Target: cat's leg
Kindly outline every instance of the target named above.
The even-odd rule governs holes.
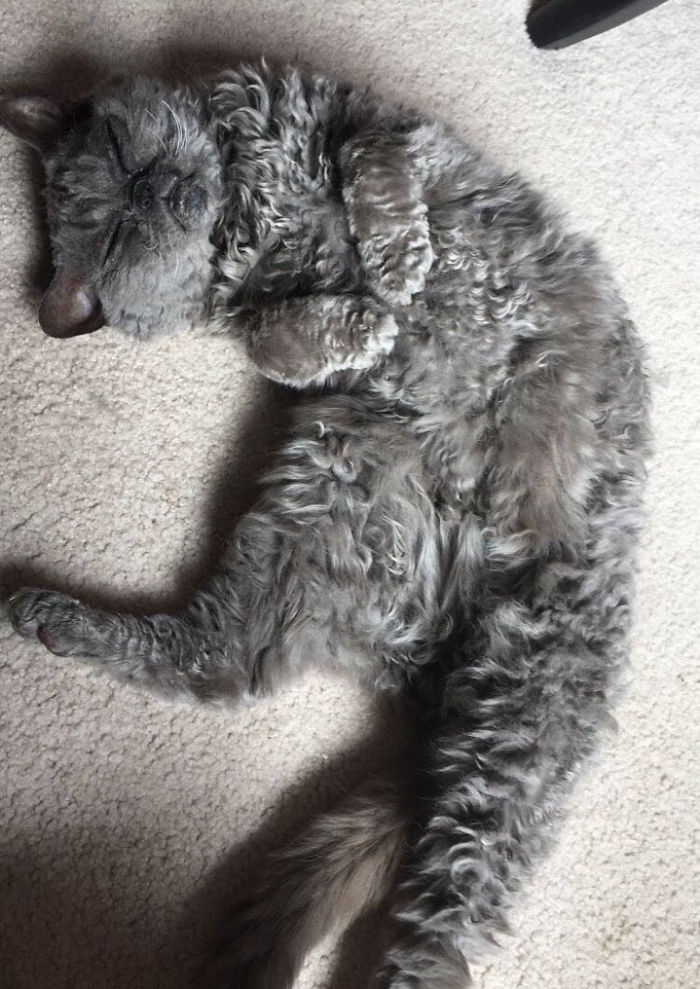
[[[143,616],[115,613],[91,607],[76,599],[60,592],[32,588],[20,590],[11,596],[6,606],[8,615],[16,631],[25,638],[35,638],[56,655],[87,659],[120,678],[144,684],[168,695],[187,694],[202,700],[223,696],[241,697],[248,688],[245,670],[230,658],[235,648],[232,638],[234,631],[225,611],[222,598],[211,585],[211,589],[196,596],[191,606],[183,614]]]
[[[373,367],[392,350],[398,330],[395,318],[373,299],[352,295],[317,295],[290,299],[276,304],[262,305],[245,318],[251,356],[261,371],[270,379],[295,387],[322,384],[333,372],[345,370],[363,370]]]
[[[498,185],[501,180],[489,163],[442,124],[420,118],[410,111],[397,110],[395,114],[368,126],[341,146],[338,158],[342,193],[348,221],[369,286],[376,295],[391,305],[405,305],[424,288],[434,260],[434,252],[430,234],[430,210],[464,200],[478,192]]]
[[[597,727],[606,719],[605,683],[622,655],[603,655],[590,647],[588,633],[570,628],[567,613],[544,620],[509,600],[483,619],[473,638],[483,645],[482,659],[470,658],[451,672],[444,694],[443,713],[435,727],[425,726],[419,738],[409,801],[381,792],[351,799],[337,817],[321,818],[294,852],[279,860],[260,885],[262,894],[244,914],[226,956],[228,980],[213,983],[217,989],[262,989],[290,985],[303,951],[338,914],[341,905],[349,921],[361,906],[370,906],[382,895],[392,896],[387,945],[372,989],[465,989],[470,984],[469,963],[484,956],[507,928],[507,911],[513,894],[549,845],[551,827],[579,763],[593,748]],[[278,941],[265,934],[278,926],[283,935]],[[598,633],[600,623],[593,614],[589,631]]]
[[[343,667],[370,683],[399,671],[399,664],[388,660],[400,647],[408,656],[417,641],[430,642],[438,589],[437,538],[432,506],[421,486],[419,456],[393,424],[356,409],[349,400],[338,398],[315,403],[299,414],[303,421],[269,477],[258,506],[239,523],[225,569],[180,614],[143,617],[108,613],[53,591],[23,590],[8,600],[8,613],[18,633],[38,639],[57,654],[88,658],[115,675],[170,693],[179,693],[205,699],[269,693],[279,678],[312,662]],[[407,531],[419,539],[420,553],[409,552],[405,543]]]
[[[405,305],[410,303],[413,296],[423,290],[426,278],[434,259],[428,220],[428,208],[424,199],[421,179],[403,142],[388,139],[380,140],[372,135],[356,139],[341,151],[342,190],[351,232],[356,241],[361,264],[369,286],[376,295],[391,305]]]
[[[626,659],[618,625],[626,623],[624,600],[617,611],[602,614],[626,576],[623,565],[620,573],[612,574],[604,597],[587,612],[577,610],[575,623],[565,607],[531,612],[513,600],[503,603],[481,622],[482,659],[471,659],[453,675],[445,693],[445,709],[452,712],[447,721],[428,733],[423,775],[428,784],[416,843],[408,856],[394,902],[391,940],[373,986],[377,989],[453,989],[470,985],[468,962],[484,957],[508,929],[507,914],[514,894],[550,845],[552,829],[581,762],[594,748],[600,728],[610,725],[606,693],[612,675]]]
[[[507,913],[513,894],[545,847],[554,802],[550,776],[558,772],[552,756],[542,757],[539,765],[530,762],[528,749],[534,746],[530,732],[519,730],[516,716],[511,724],[503,723],[500,729],[479,729],[457,723],[434,739],[435,757],[427,768],[435,788],[428,816],[420,822],[420,838],[407,857],[393,905],[389,944],[372,986],[376,989],[464,989],[471,984],[469,963],[481,959],[493,949],[499,935],[508,931]]]

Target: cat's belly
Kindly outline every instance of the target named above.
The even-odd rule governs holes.
[[[459,511],[476,511],[475,489],[484,469],[483,441],[491,425],[491,415],[488,408],[489,377],[478,372],[478,364],[470,361],[471,346],[464,334],[446,342],[439,334],[413,327],[400,337],[394,352],[370,380],[369,387],[372,396],[401,411],[405,427],[420,448],[426,480],[437,504],[454,507]]]

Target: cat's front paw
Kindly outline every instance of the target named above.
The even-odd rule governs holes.
[[[7,614],[16,632],[24,638],[37,639],[48,649],[55,654],[63,656],[85,654],[85,617],[88,611],[85,605],[75,599],[58,592],[35,589],[22,589],[11,596],[6,605]]]
[[[430,239],[427,220],[417,219],[400,232],[393,232],[390,237],[378,234],[359,245],[361,262],[372,291],[378,298],[392,306],[410,305],[414,296],[424,290],[427,277],[435,258]]]
[[[354,344],[354,353],[349,366],[355,369],[364,369],[371,368],[392,351],[399,331],[398,325],[392,314],[368,306],[364,311],[356,329]]]

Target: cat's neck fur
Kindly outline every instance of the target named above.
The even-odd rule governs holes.
[[[216,78],[208,98],[216,124],[225,172],[225,205],[215,236],[217,251],[213,301],[214,322],[229,331],[239,309],[280,300],[292,295],[362,291],[364,281],[348,228],[341,196],[337,162],[339,148],[361,128],[386,119],[396,108],[379,108],[369,94],[352,91],[322,77],[305,78],[293,68],[278,76],[265,67],[244,67]],[[464,326],[455,327],[455,333],[436,333],[430,314],[430,293],[398,316],[403,331],[390,367],[382,375],[344,373],[335,377],[333,386],[342,390],[361,390],[380,404],[399,402],[425,412],[432,411],[438,394],[442,411],[449,405],[452,385],[460,390],[459,415],[463,419],[465,393],[471,392],[467,407],[483,408],[496,381],[502,378],[512,342],[504,339],[498,348],[491,339],[483,349],[489,353],[481,362],[479,343],[464,337]],[[459,382],[451,382],[456,367],[460,367]],[[436,373],[441,380],[439,389],[432,379]],[[469,347],[469,360],[464,360],[464,348]]]
[[[295,294],[347,291],[360,288],[360,273],[343,212],[336,171],[336,153],[339,146],[367,116],[371,104],[324,78],[305,79],[294,69],[277,76],[264,66],[257,68],[245,67],[219,76],[213,84],[209,102],[216,124],[225,172],[225,206],[215,236],[218,252],[217,274],[215,278],[215,311],[230,317],[237,307],[252,302],[270,302]]]

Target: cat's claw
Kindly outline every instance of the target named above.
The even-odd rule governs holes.
[[[84,619],[87,609],[82,603],[62,593],[37,589],[22,589],[11,596],[6,606],[8,616],[15,631],[24,638],[38,640],[50,651],[60,656],[84,653],[85,648]]]

